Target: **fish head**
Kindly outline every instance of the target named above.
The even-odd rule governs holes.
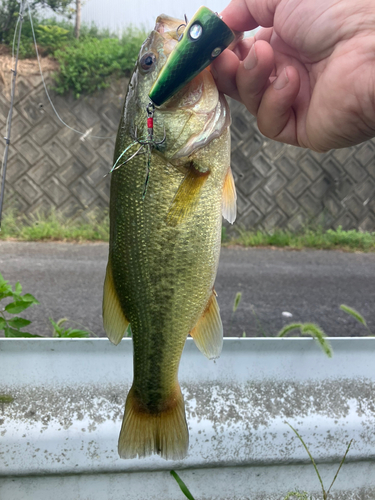
[[[215,82],[209,69],[205,69],[160,107],[156,107],[154,118],[154,135],[156,141],[161,139],[165,131],[166,141],[160,150],[167,160],[177,164],[184,164],[196,150],[204,147],[215,138],[220,136],[230,124],[230,114],[228,105],[223,95],[219,93]],[[131,130],[136,128],[138,137],[147,137],[147,120],[146,108],[150,101],[149,94],[153,85],[176,45],[184,22],[178,19],[162,15],[157,18],[155,26],[142,46],[138,58],[129,86],[126,106]]]
[[[138,57],[129,85],[125,106],[131,127],[136,126],[138,132],[146,133],[146,109],[150,101],[149,92],[158,75],[166,62],[169,55],[177,43],[177,34],[176,29],[183,21],[164,15],[157,17],[155,28],[151,32],[141,47]]]

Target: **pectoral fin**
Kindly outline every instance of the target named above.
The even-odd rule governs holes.
[[[237,195],[232,172],[231,167],[229,167],[224,183],[223,191],[222,208],[222,214],[225,219],[232,224],[233,224],[236,218],[237,208],[236,199],[237,201]]]
[[[202,188],[210,172],[203,174],[198,172],[193,168],[191,168],[180,185],[176,194],[173,200],[166,219],[168,225],[173,226],[180,224],[195,208],[198,204]]]
[[[216,298],[214,291],[203,314],[192,331],[190,333],[200,351],[209,359],[214,359],[219,357],[222,349],[223,341],[223,329],[218,304]]]
[[[120,302],[114,286],[111,263],[109,259],[107,267],[104,285],[103,300],[103,326],[110,341],[116,345],[121,341],[130,323],[126,318],[122,310]]]

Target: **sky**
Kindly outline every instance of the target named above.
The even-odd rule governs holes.
[[[200,6],[204,5],[214,11],[219,13],[229,2],[229,0],[205,0],[204,3],[200,0],[189,0],[187,1],[175,0],[84,0],[82,8],[82,21],[90,24],[93,20],[98,26],[109,28],[114,31],[120,31],[127,26],[132,25],[140,27],[142,26],[148,30],[153,28],[157,16],[163,13],[174,17],[183,19],[185,13],[189,20]]]

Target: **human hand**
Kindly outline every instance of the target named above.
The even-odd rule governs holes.
[[[221,14],[225,23],[234,30],[247,31],[260,25],[264,26],[254,37],[243,40],[235,47],[234,52],[227,50],[212,63],[212,71],[217,83],[219,90],[242,102],[257,119],[260,131],[266,136],[275,140],[321,152],[331,149],[352,146],[375,136],[375,6],[372,0],[258,0],[233,0]]]

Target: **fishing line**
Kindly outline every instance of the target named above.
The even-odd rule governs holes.
[[[7,119],[6,134],[4,138],[6,143],[5,148],[2,164],[1,188],[0,191],[0,229],[1,231],[2,212],[4,196],[5,183],[7,164],[10,141],[11,125],[13,112],[14,102],[15,87],[19,54],[20,41],[21,37],[22,26],[24,9],[24,5],[23,0],[20,0],[20,8],[18,22],[19,20],[19,26],[17,47],[14,70],[12,67],[11,97],[10,108]],[[16,29],[13,41],[12,58],[13,62],[14,44],[16,36]],[[17,28],[18,21],[16,25]]]
[[[15,61],[15,56],[14,52],[16,43],[16,39],[17,31],[19,24],[20,20],[20,16],[18,16],[13,37],[12,48],[12,55],[11,64],[12,68],[13,68]],[[5,131],[5,140],[8,136],[9,128],[9,125],[10,109],[9,109],[6,120]],[[1,164],[3,170],[5,155],[5,148],[4,151]],[[1,229],[1,210],[0,212],[0,231]],[[13,71],[12,73],[11,79],[11,87],[12,85],[13,75]]]
[[[27,0],[25,0],[26,4],[28,8],[28,14],[30,21],[32,32],[33,39],[40,73],[44,89],[47,96],[49,102],[56,116],[61,123],[66,127],[72,131],[82,136],[105,140],[106,139],[111,139],[115,136],[109,136],[105,137],[101,136],[95,136],[78,130],[71,127],[66,123],[63,120],[58,113],[52,101],[47,88],[43,74],[41,66],[40,60],[33,23],[32,19],[30,6]]]

